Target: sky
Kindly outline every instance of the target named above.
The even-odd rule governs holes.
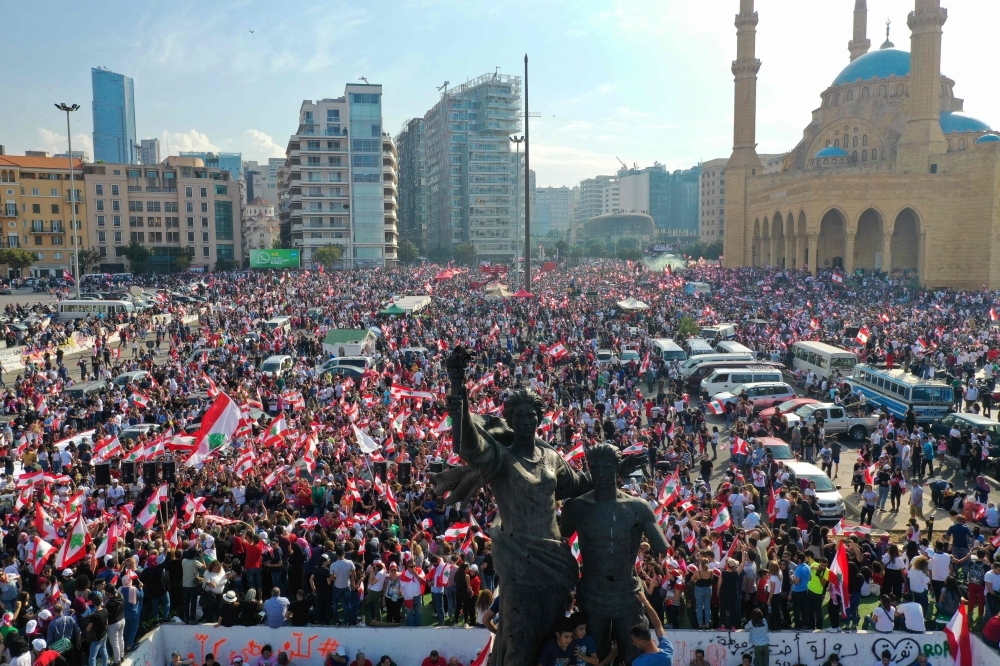
[[[657,161],[674,170],[731,154],[733,85],[730,69],[736,46],[734,19],[739,0],[385,0],[284,3],[243,0],[204,2],[58,2],[5,3],[0,106],[0,141],[11,155],[34,149],[65,153],[65,115],[52,107],[57,101],[82,105],[72,118],[73,147],[93,154],[90,67],[103,66],[134,78],[137,138],[159,137],[163,156],[185,150],[237,151],[253,161],[282,156],[303,100],[342,96],[345,84],[363,78],[383,86],[383,126],[394,136],[407,119],[424,115],[438,100],[437,87],[447,80],[454,85],[487,73],[523,74],[523,54],[530,55],[530,110],[541,115],[530,120],[531,163],[539,186],[575,185],[582,179],[615,172],[621,164],[648,166]],[[758,76],[758,153],[783,153],[798,143],[822,92],[848,62],[854,0],[758,0],[757,56],[763,63]],[[1000,128],[1000,85],[982,86],[983,81],[995,80],[995,45],[990,47],[995,0],[943,0],[952,9],[944,29],[942,72],[956,81],[956,96],[966,99],[965,112]],[[891,40],[901,49],[910,50],[906,18],[914,0],[869,0],[869,36],[875,49],[885,40],[885,19],[892,20]]]

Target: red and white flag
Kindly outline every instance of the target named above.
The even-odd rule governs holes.
[[[117,455],[123,455],[123,450],[121,444],[117,436],[110,436],[102,439],[94,445],[94,456],[96,462],[102,462],[107,461]]]
[[[444,537],[444,541],[461,541],[469,531],[471,527],[471,523],[456,523],[445,530]]]
[[[582,442],[578,442],[576,446],[562,454],[563,459],[569,462],[580,459],[585,457],[585,450]]]
[[[87,549],[91,542],[91,538],[81,513],[77,518],[65,541],[60,549],[55,561],[55,566],[57,570],[61,571],[85,557]]]
[[[739,437],[734,437],[732,441],[732,446],[731,455],[745,455],[749,453],[749,450],[747,441]]]
[[[950,653],[954,659],[956,666],[972,666],[972,655],[970,633],[966,604],[960,602],[958,612],[954,614],[944,629],[949,645]]]
[[[819,320],[815,318],[811,318],[810,323],[810,328],[813,330],[819,330],[820,328],[820,324]]]
[[[842,539],[838,545],[837,553],[833,561],[830,565],[830,571],[837,576],[837,580],[835,584],[831,586],[831,596],[836,591],[840,598],[841,611],[841,615],[844,619],[848,616],[847,612],[850,606],[850,597],[848,579],[848,561],[844,542]]]
[[[406,398],[415,399],[435,400],[436,396],[432,392],[416,390],[397,383],[393,382],[390,388],[390,396],[394,399],[402,399]]]
[[[218,396],[220,392],[217,386],[213,380],[206,374],[202,372],[202,379],[207,385],[207,395],[212,398],[214,398]]]
[[[165,532],[165,538],[168,543],[175,548],[180,546],[181,541],[178,524],[177,515],[176,512],[173,516],[170,524]]]
[[[835,271],[831,276],[831,280],[836,283],[841,284],[844,282],[844,278],[843,274]]]
[[[144,528],[149,529],[153,524],[156,521],[161,502],[166,502],[169,498],[168,484],[164,483],[152,494],[147,504],[135,518],[136,522],[143,526]]]
[[[709,527],[712,531],[721,532],[729,528],[733,523],[727,508],[722,508],[715,516],[709,525]]]
[[[241,478],[245,477],[246,473],[252,469],[253,469],[256,456],[253,451],[254,450],[248,448],[239,458],[237,461],[235,469],[236,474]]]
[[[989,314],[989,318],[991,322],[993,322],[997,321],[1000,317],[994,308],[991,307],[988,314]]]
[[[859,330],[856,336],[856,340],[858,344],[865,345],[868,341],[871,334],[870,330],[866,326],[862,326]]]
[[[574,532],[568,540],[571,552],[579,564],[582,563],[582,555],[579,544],[579,540],[578,533]]]
[[[36,535],[32,539],[25,562],[31,566],[36,575],[40,575],[49,559],[55,554],[56,550],[52,545]]]
[[[148,397],[138,392],[132,392],[131,398],[134,404],[138,407],[144,409],[148,408],[150,400]]]
[[[562,343],[560,342],[548,350],[548,355],[553,358],[554,361],[558,361],[562,359],[568,355],[568,352]]]
[[[725,412],[724,404],[717,400],[712,400],[714,401],[709,402],[708,407],[709,411],[714,415],[723,415]]]
[[[36,504],[35,518],[34,523],[35,527],[42,539],[49,541],[54,541],[60,537],[53,523],[52,519],[44,510],[40,504]]]
[[[114,552],[116,548],[119,537],[118,531],[119,529],[117,523],[111,523],[108,527],[105,539],[103,541],[96,551],[95,555],[100,561],[105,556]]]

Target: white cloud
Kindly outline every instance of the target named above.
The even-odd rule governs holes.
[[[206,134],[199,132],[194,129],[184,132],[169,132],[165,130],[160,134],[161,146],[167,155],[171,154],[176,155],[182,151],[210,151],[217,152],[222,149],[210,141]]]
[[[244,159],[252,159],[265,164],[268,158],[285,156],[285,149],[273,141],[272,136],[256,129],[250,129],[245,132],[244,148],[241,150]]]
[[[38,150],[43,150],[53,154],[65,154],[67,150],[67,141],[66,136],[39,126],[38,131],[42,143]],[[83,150],[92,160],[94,156],[92,137],[82,133],[73,135],[73,148],[74,152]]]

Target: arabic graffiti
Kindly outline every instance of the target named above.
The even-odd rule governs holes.
[[[950,653],[947,641],[942,632],[930,632],[925,634],[899,637],[895,635],[888,638],[875,634],[832,635],[819,632],[772,632],[770,636],[770,666],[820,666],[836,653],[842,664],[853,664],[856,660],[867,661],[866,654],[872,654],[872,661],[878,661],[884,649],[889,651],[893,662],[898,666],[912,666],[921,653],[937,658],[937,666],[949,666]],[[709,666],[738,666],[744,654],[753,654],[753,646],[746,632],[731,632],[710,634],[681,631],[669,633],[674,647],[674,664],[690,664],[695,658],[697,650],[703,650],[705,663]]]

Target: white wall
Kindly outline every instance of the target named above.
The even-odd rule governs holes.
[[[171,652],[178,650],[185,659],[194,659],[196,664],[203,664],[205,654],[212,653],[221,664],[228,665],[236,654],[241,654],[247,664],[255,664],[264,644],[270,644],[275,652],[287,651],[294,666],[322,666],[327,654],[341,645],[347,650],[349,662],[354,660],[356,652],[360,650],[375,664],[382,655],[388,655],[400,666],[419,666],[434,648],[447,660],[456,655],[464,665],[473,661],[488,641],[489,635],[485,629],[445,628],[371,628],[287,627],[272,629],[266,626],[219,628],[209,625],[194,626],[167,624],[157,629],[123,662],[123,666],[164,666]]]

